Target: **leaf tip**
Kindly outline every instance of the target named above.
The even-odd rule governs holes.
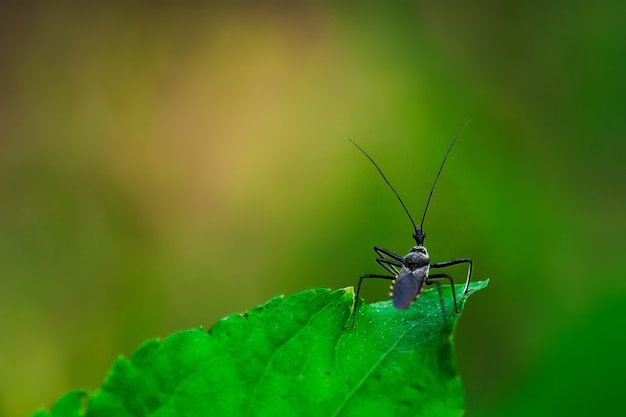
[[[490,281],[490,279],[489,278],[481,281],[474,281],[470,287],[469,292],[472,293],[481,290],[485,288],[489,285]]]
[[[353,305],[356,295],[354,289],[354,287],[350,286],[349,287],[345,287],[338,290],[336,291],[341,292],[341,296],[342,302],[350,306],[350,312],[352,309]]]

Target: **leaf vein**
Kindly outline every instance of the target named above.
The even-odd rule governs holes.
[[[426,320],[429,316],[425,316],[419,321],[418,321],[404,332],[390,347],[370,368],[363,376],[361,379],[354,387],[346,396],[343,401],[332,415],[332,417],[338,416],[340,412],[344,409],[348,402],[354,395],[363,385],[365,381],[379,366],[382,362],[398,345],[405,337],[407,334],[417,327]]]

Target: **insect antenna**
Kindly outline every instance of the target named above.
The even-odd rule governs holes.
[[[383,173],[381,169],[371,157],[356,143],[352,139],[348,139],[351,143],[357,147],[371,162],[376,168],[386,183],[393,192],[399,201],[410,220],[415,230],[417,230],[416,225],[412,217],[399,195]]]
[[[445,155],[438,172],[430,191],[421,222],[420,221],[419,231],[416,227],[416,233],[423,235],[422,240],[422,243],[425,236],[422,230],[424,221],[431,199],[434,190],[440,175],[442,171],[448,156],[453,147],[457,140],[460,136],[469,123],[470,123],[471,119],[463,125],[459,131],[450,145]]]

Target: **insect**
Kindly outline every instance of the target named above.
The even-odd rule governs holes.
[[[451,275],[444,273],[429,274],[430,269],[437,269],[465,263],[469,264],[464,293],[468,292],[472,273],[473,261],[468,258],[461,258],[435,263],[431,263],[429,255],[424,243],[426,235],[423,230],[424,221],[432,195],[449,153],[469,121],[460,130],[450,145],[445,155],[430,191],[421,221],[417,227],[412,217],[399,195],[376,163],[358,144],[350,140],[370,161],[378,171],[388,186],[396,196],[410,220],[414,228],[413,237],[416,243],[405,256],[401,256],[389,250],[379,246],[374,246],[373,249],[377,255],[376,262],[387,271],[390,275],[372,274],[363,274],[359,279],[352,315],[352,324],[348,328],[355,328],[355,323],[359,294],[363,280],[370,278],[391,280],[390,297],[395,308],[402,310],[408,308],[419,296],[425,285],[435,284],[441,286],[441,280],[447,280],[451,286],[455,310],[455,314],[459,314],[453,279]]]

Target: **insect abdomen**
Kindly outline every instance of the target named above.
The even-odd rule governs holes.
[[[392,283],[390,290],[390,296],[395,308],[400,310],[408,308],[416,299],[423,287],[423,282],[426,275],[419,270],[415,271],[401,270],[397,278]]]

